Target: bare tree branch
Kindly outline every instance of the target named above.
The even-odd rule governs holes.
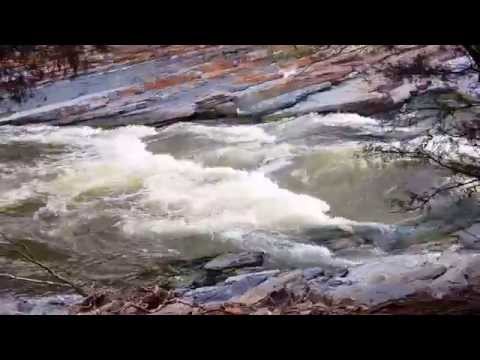
[[[408,211],[422,210],[430,207],[431,200],[441,194],[456,190],[455,195],[462,198],[469,197],[480,190],[480,150],[478,124],[471,122],[458,125],[454,120],[451,128],[447,129],[440,119],[440,124],[427,131],[426,135],[414,141],[407,140],[395,145],[385,144],[370,144],[364,147],[364,153],[368,156],[380,156],[383,161],[388,161],[400,159],[406,159],[427,161],[443,169],[449,170],[454,177],[449,180],[449,184],[438,187],[432,191],[421,193],[408,193],[409,201],[398,199],[392,199],[392,205],[397,205],[402,209]],[[475,155],[478,149],[478,156]],[[467,147],[462,150],[462,146]]]
[[[30,278],[16,276],[8,273],[0,273],[0,277],[8,278],[10,279],[24,281],[29,282],[54,286],[66,287],[70,287],[70,285],[63,283],[56,282],[44,280],[42,280]]]
[[[475,71],[480,72],[480,46],[478,45],[462,45],[463,47],[474,64],[471,68],[471,69]]]
[[[10,239],[4,234],[0,233],[1,237],[8,243],[14,246],[22,248],[22,250],[16,249],[13,250],[19,255],[26,261],[36,265],[47,272],[51,276],[67,286],[71,287],[73,289],[82,296],[87,297],[88,295],[84,290],[73,282],[63,276],[59,274],[49,267],[39,261],[35,259],[26,245],[15,242]],[[25,278],[22,279],[25,280]]]

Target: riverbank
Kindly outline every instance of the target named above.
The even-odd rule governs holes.
[[[94,294],[78,305],[73,306],[70,311],[75,314],[93,315],[124,314],[172,315],[176,314],[191,315],[213,314],[222,315],[338,314],[476,314],[480,309],[480,255],[472,254],[465,256],[453,251],[447,251],[441,254],[395,256],[348,269],[325,269],[318,267],[285,271],[278,270],[246,271],[239,275],[233,275],[236,270],[249,265],[258,254],[224,255],[205,264],[210,285],[183,289],[168,290],[157,286],[143,288],[122,293],[105,291]],[[211,267],[212,262],[223,263],[224,267],[213,271]],[[228,277],[225,272],[234,270]]]

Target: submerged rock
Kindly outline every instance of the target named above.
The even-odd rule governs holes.
[[[260,252],[245,252],[237,254],[227,254],[221,255],[205,264],[204,267],[207,270],[216,271],[220,271],[235,268],[239,268],[253,266],[259,266],[263,264],[264,258],[264,253]]]
[[[323,268],[318,267],[314,267],[312,268],[308,268],[303,271],[303,276],[307,281],[318,277],[324,275],[325,272]]]

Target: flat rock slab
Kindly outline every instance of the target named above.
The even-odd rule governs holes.
[[[246,267],[253,266],[262,266],[264,259],[264,254],[261,252],[242,252],[244,253],[232,254],[228,254],[220,255],[209,262],[203,267],[207,270],[216,271],[220,271],[229,269]]]
[[[327,90],[310,95],[303,101],[290,108],[276,112],[267,118],[273,118],[271,119],[295,116],[309,113],[318,112],[318,113],[336,111],[351,111],[367,115],[374,112],[380,104],[384,107],[394,101],[384,94],[374,91],[375,87],[370,84],[366,81],[362,79],[355,79],[344,82],[340,85]]]
[[[285,287],[289,283],[293,282],[297,280],[303,279],[303,273],[300,269],[295,271],[293,271],[281,274],[275,277],[272,277],[257,286],[252,288],[240,296],[231,300],[233,302],[249,306],[259,302],[274,292],[279,290]]]
[[[188,291],[182,295],[182,299],[187,302],[198,305],[225,303],[231,299],[239,297],[279,273],[280,272],[277,270],[238,275],[227,279],[223,284],[213,286],[203,287]]]
[[[278,111],[283,108],[286,108],[294,105],[303,99],[306,98],[312,94],[325,90],[331,87],[331,83],[327,82],[310,86],[283,94],[264,100],[250,96],[248,100],[241,98],[237,101],[240,115],[253,116],[257,116]]]

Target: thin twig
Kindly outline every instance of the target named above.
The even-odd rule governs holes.
[[[53,277],[73,289],[79,294],[84,297],[87,297],[88,295],[83,289],[68,279],[57,273],[49,267],[34,258],[34,257],[31,253],[28,248],[25,244],[21,244],[10,240],[4,233],[0,233],[3,239],[12,245],[23,248],[23,251],[17,249],[13,250],[22,257],[26,261],[34,264],[41,268],[47,272]]]
[[[148,314],[153,312],[149,310],[144,308],[139,305],[136,304],[132,302],[126,302],[119,311],[120,314],[130,307],[132,307],[143,312]]]
[[[70,287],[70,285],[63,283],[56,282],[44,280],[35,279],[23,277],[16,276],[8,273],[0,273],[0,277],[9,278],[15,280],[17,280],[29,282],[40,284],[50,285],[57,286],[66,287]]]

